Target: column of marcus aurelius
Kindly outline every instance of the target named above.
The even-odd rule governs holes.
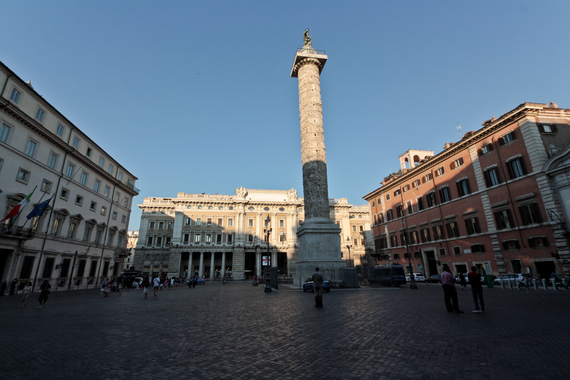
[[[340,280],[340,268],[344,268],[345,264],[341,257],[340,238],[340,227],[330,219],[327,172],[320,87],[320,74],[327,60],[325,53],[312,48],[312,42],[306,29],[304,46],[297,51],[291,72],[291,77],[297,77],[299,85],[299,104],[301,135],[301,149],[303,169],[303,186],[305,219],[297,232],[299,248],[299,259],[296,265],[296,274],[294,278],[294,283],[299,285],[314,272],[315,267],[319,267],[321,272],[331,280]]]

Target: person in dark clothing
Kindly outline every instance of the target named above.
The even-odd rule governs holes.
[[[474,266],[472,266],[468,276],[469,281],[472,291],[473,298],[475,306],[473,313],[477,313],[484,312],[485,308],[483,296],[483,289],[481,281],[482,277],[480,273],[477,272],[477,268]]]
[[[459,282],[462,290],[464,290],[466,287],[466,279],[464,274],[462,273],[460,273],[459,276]]]
[[[46,303],[48,299],[50,293],[51,285],[50,285],[48,280],[45,280],[43,284],[40,287],[40,296],[38,300],[39,300],[39,308],[42,308]]]
[[[18,280],[16,277],[11,283],[9,293],[9,295],[13,295],[16,294],[18,282]]]

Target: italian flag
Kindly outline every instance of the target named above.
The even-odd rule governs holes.
[[[35,187],[34,190],[25,198],[18,204],[10,210],[6,216],[0,221],[0,223],[4,222],[6,220],[18,215],[20,212],[29,201],[35,190]]]

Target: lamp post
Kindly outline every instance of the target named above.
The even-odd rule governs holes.
[[[265,221],[265,226],[264,233],[266,234],[267,246],[267,260],[262,260],[262,266],[264,267],[265,287],[265,292],[270,292],[272,291],[270,282],[270,278],[269,269],[271,266],[270,241],[270,236],[272,229],[270,225],[271,219],[269,215]],[[267,261],[267,265],[263,264]]]
[[[404,226],[403,233],[403,235],[405,239],[406,255],[408,256],[408,270],[410,274],[410,289],[417,289],[417,286],[413,272],[413,267],[411,261],[411,252],[409,251],[408,234],[407,228],[406,211],[402,205],[402,215],[403,217],[402,222]]]
[[[351,249],[351,241],[350,237],[347,237],[347,244],[346,246],[348,250],[349,256],[349,265],[350,267],[354,267],[351,255],[350,247]]]

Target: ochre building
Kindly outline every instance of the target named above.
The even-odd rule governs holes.
[[[281,277],[295,277],[295,264],[298,259],[297,230],[304,220],[303,199],[298,197],[296,190],[257,190],[240,187],[231,195],[178,193],[176,198],[146,197],[140,207],[142,212],[134,263],[135,269],[147,274],[158,274],[186,278],[194,275],[211,279],[220,278],[227,275],[237,280],[260,276],[263,265],[278,267]],[[341,251],[339,255],[346,261],[348,266],[356,266],[363,274],[368,268],[366,249],[371,253],[370,215],[368,206],[354,206],[348,203],[346,198],[329,200],[331,219],[341,227]]]

